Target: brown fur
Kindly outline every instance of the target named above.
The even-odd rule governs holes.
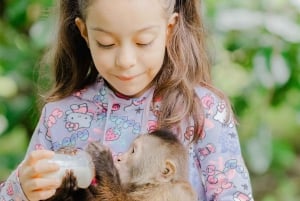
[[[126,170],[132,170],[134,165],[129,160],[130,155],[123,161],[119,160],[114,162],[112,155],[109,149],[103,145],[95,143],[89,144],[87,150],[91,155],[94,161],[96,169],[96,184],[92,184],[86,189],[78,189],[76,186],[76,179],[71,172],[66,175],[61,186],[53,197],[46,201],[54,201],[62,200],[71,201],[196,201],[196,195],[187,179],[187,157],[183,147],[173,134],[167,131],[158,130],[149,135],[142,135],[135,141],[140,143],[137,148],[144,149],[135,151],[142,151],[141,157],[133,158],[139,160],[134,162],[139,165],[146,162],[142,160],[147,160],[152,157],[153,161],[144,166],[137,172],[132,171],[129,177],[120,177],[125,178],[122,182],[119,176]],[[159,160],[162,164],[167,160],[176,165],[164,170],[161,175],[161,169],[157,165]],[[184,166],[184,168],[177,167],[180,165]],[[130,150],[126,153],[132,154]],[[151,147],[154,150],[147,150]],[[159,155],[152,155],[161,152]],[[142,177],[147,177],[148,181]],[[131,181],[140,181],[135,183]],[[129,166],[131,167],[124,167],[124,165]],[[143,173],[147,172],[147,176]],[[124,162],[120,164],[116,163]]]

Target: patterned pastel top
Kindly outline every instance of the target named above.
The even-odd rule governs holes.
[[[43,149],[56,150],[63,146],[73,146],[84,149],[89,141],[98,141],[110,147],[115,156],[125,151],[133,140],[137,135],[144,134],[156,128],[157,122],[157,115],[160,109],[160,100],[153,100],[153,95],[154,89],[151,88],[138,98],[129,98],[120,94],[114,93],[108,86],[104,80],[100,78],[96,83],[60,101],[48,103],[44,106],[41,116],[31,140],[28,148],[27,155],[31,150]],[[193,130],[193,126],[186,126],[182,123],[180,131],[176,131],[179,137],[189,150],[189,175],[190,181],[198,194],[199,200],[204,201],[220,200],[225,201],[248,201],[253,200],[249,175],[241,154],[239,138],[233,121],[227,121],[227,111],[226,104],[212,92],[205,88],[198,86],[195,90],[201,101],[205,112],[205,124],[203,136],[195,143],[189,143],[192,137]],[[22,190],[18,177],[18,172],[16,169],[0,187],[0,201],[23,200],[27,200]]]

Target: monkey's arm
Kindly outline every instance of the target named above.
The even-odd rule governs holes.
[[[95,201],[132,201],[126,194],[126,190],[122,187],[118,171],[114,165],[112,154],[108,148],[103,145],[96,143],[90,143],[88,146],[87,151],[91,156],[93,160],[95,167],[95,184],[92,184],[89,188],[93,193],[95,197]]]

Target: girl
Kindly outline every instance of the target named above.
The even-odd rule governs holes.
[[[127,149],[129,145],[137,135],[145,133],[157,128],[165,128],[172,129],[189,149],[190,159],[190,181],[198,194],[199,200],[252,200],[250,179],[241,154],[240,146],[230,107],[224,95],[211,86],[211,81],[209,72],[210,64],[205,45],[205,39],[197,0],[60,0],[59,30],[55,44],[52,64],[55,74],[55,83],[46,100],[40,120],[32,137],[25,159],[1,187],[1,200],[26,200],[35,201],[51,197],[60,184],[59,180],[42,177],[47,173],[57,171],[59,167],[54,164],[43,163],[40,159],[51,158],[54,151],[63,146],[72,146],[84,149],[89,142],[98,141],[110,147],[115,156]]]

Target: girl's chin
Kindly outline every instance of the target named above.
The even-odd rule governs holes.
[[[151,84],[150,84],[144,88],[142,89],[129,89],[119,88],[119,89],[113,86],[107,82],[106,82],[109,87],[118,97],[127,98],[137,98],[144,94],[144,92],[145,92],[150,88]]]

